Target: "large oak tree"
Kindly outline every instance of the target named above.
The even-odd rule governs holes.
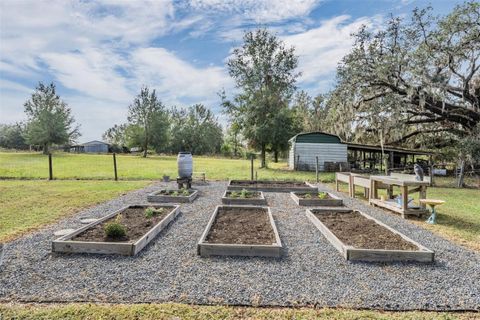
[[[282,41],[265,29],[260,29],[246,32],[243,39],[243,45],[233,50],[232,57],[228,60],[227,65],[230,76],[234,79],[239,92],[231,101],[227,99],[225,94],[222,95],[225,110],[232,120],[241,126],[244,137],[248,140],[250,145],[261,150],[262,167],[266,167],[266,150],[269,145],[274,152],[278,152],[278,148],[283,148],[290,135],[290,131],[276,126],[280,123],[292,126],[293,117],[288,117],[284,109],[288,107],[288,102],[295,90],[295,83],[299,74],[296,70],[298,59],[294,52],[294,47],[287,48]]]

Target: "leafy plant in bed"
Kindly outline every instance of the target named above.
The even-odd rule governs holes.
[[[100,219],[52,242],[52,251],[57,252],[77,252],[111,254],[134,255],[141,250],[164,228],[179,214],[179,206],[169,205],[156,206],[140,205],[133,205],[125,207],[110,214]]]
[[[224,194],[222,198],[222,204],[257,205],[266,205],[267,203],[262,191],[252,191],[245,189],[240,190],[242,191],[229,191],[227,190]]]
[[[299,205],[304,206],[343,206],[343,200],[340,198],[328,192],[291,192],[291,196],[294,201]]]
[[[198,190],[197,190],[183,188],[178,190],[163,189],[152,193],[147,196],[147,200],[150,202],[160,202],[167,203],[165,202],[176,203],[186,203],[194,201],[198,195]]]

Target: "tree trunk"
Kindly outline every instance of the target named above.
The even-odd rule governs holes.
[[[457,182],[457,186],[458,188],[462,188],[464,185],[464,174],[465,160],[462,159],[460,163],[460,172],[458,176]]]
[[[278,150],[274,150],[274,162],[277,163],[278,163]]]
[[[48,145],[46,142],[43,146],[43,154],[46,155],[50,152],[49,151]]]
[[[261,165],[260,167],[262,168],[266,168],[266,148],[265,144],[262,144],[261,147]]]
[[[146,128],[145,129],[145,135],[144,144],[143,149],[144,147],[143,156],[145,158],[147,157],[148,141],[148,132]]]
[[[237,133],[235,133],[234,136],[234,156],[236,159],[237,155]]]

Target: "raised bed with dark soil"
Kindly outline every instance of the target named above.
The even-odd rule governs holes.
[[[257,205],[261,206],[263,205],[267,205],[267,202],[262,191],[248,191],[248,194],[244,195],[240,195],[241,191],[233,191],[235,190],[230,191],[226,190],[222,197],[222,203],[229,205]]]
[[[318,191],[318,188],[306,182],[286,181],[280,181],[258,180],[231,180],[228,185],[227,190],[240,190],[244,189],[256,191],[273,192],[314,192]]]
[[[290,192],[291,196],[297,205],[304,206],[333,206],[331,207],[339,206],[343,206],[343,200],[340,198],[330,193],[326,192]]]
[[[198,194],[198,190],[188,189],[188,195],[184,195],[182,190],[172,190],[162,189],[162,190],[151,193],[146,197],[149,202],[172,203],[191,203],[197,198]]]
[[[307,210],[307,216],[330,242],[338,250],[342,253],[347,260],[374,261],[408,261],[433,262],[435,253],[399,232],[366,214],[356,210],[347,209],[338,209],[315,209]]]
[[[79,253],[119,254],[124,255],[135,255],[140,251],[163,229],[179,214],[179,206],[153,205],[134,205],[125,207],[110,214],[100,219],[57,239],[52,242],[52,252]],[[119,222],[126,228],[126,236],[119,238],[111,238],[106,236],[104,231],[106,224],[115,220],[121,215]],[[148,207],[163,208],[163,212],[157,214],[149,218],[146,217],[145,211]]]
[[[198,254],[203,257],[215,255],[238,256],[253,256],[280,257],[282,245],[269,207],[248,206],[217,206],[197,246]]]

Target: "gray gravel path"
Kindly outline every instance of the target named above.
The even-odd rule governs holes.
[[[158,302],[171,301],[202,304],[216,303],[241,305],[342,307],[399,310],[421,309],[428,310],[480,310],[480,255],[456,245],[395,215],[367,205],[357,200],[347,199],[345,204],[358,208],[397,229],[436,252],[436,264],[404,263],[391,264],[347,262],[308,220],[305,215],[305,209],[295,205],[289,194],[265,193],[285,249],[282,259],[258,258],[234,258],[226,257],[200,258],[196,253],[196,245],[216,205],[221,204],[221,196],[226,187],[226,182],[212,182],[207,186],[196,187],[202,192],[193,204],[182,204],[182,214],[136,257],[109,256],[81,254],[52,254],[50,250],[54,231],[65,228],[76,228],[82,226],[80,218],[100,217],[127,204],[146,201],[147,193],[160,188],[161,184],[137,191],[85,211],[32,234],[7,244],[4,264],[0,269],[0,301],[27,301],[46,302],[51,301]]]

